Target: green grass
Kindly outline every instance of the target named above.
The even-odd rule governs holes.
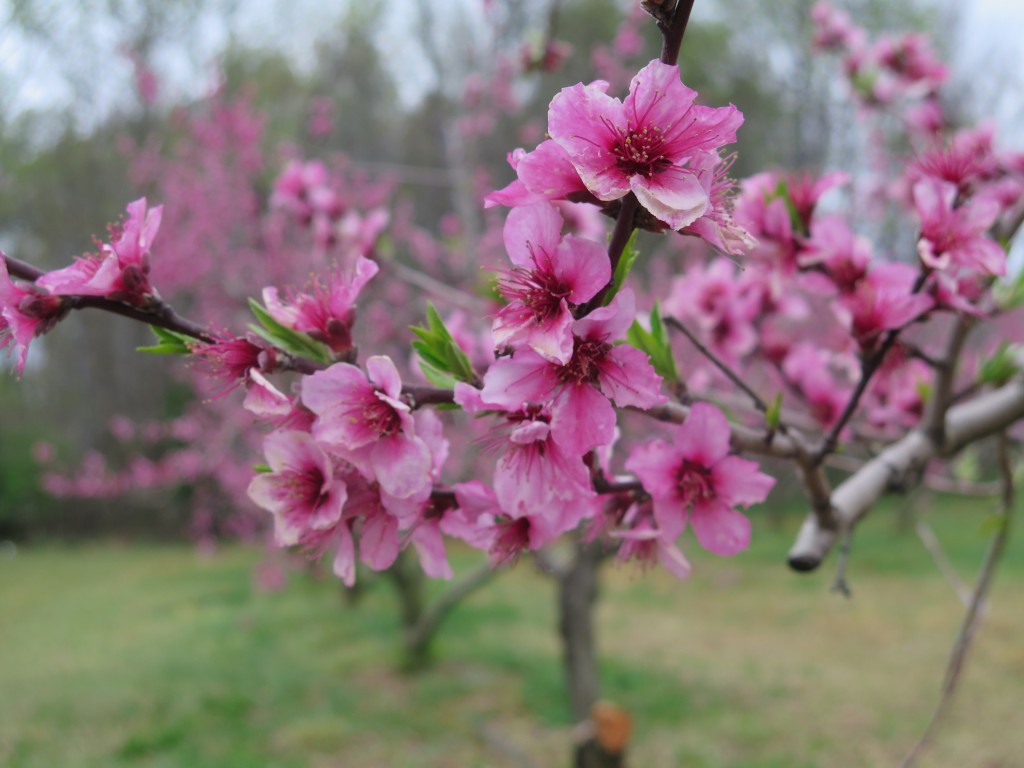
[[[266,594],[253,589],[251,572],[262,552],[232,547],[205,559],[186,547],[104,545],[26,548],[0,560],[0,765],[13,768],[216,767],[472,768],[516,766],[484,733],[516,745],[546,768],[566,767],[572,728],[561,678],[551,583],[524,563],[460,606],[442,630],[435,667],[414,677],[398,673],[397,613],[389,584],[376,581],[356,605],[346,604],[335,581],[298,569],[284,592]],[[892,505],[877,512],[858,532],[850,571],[854,600],[828,593],[831,570],[795,576],[782,565],[797,520],[777,530],[759,521],[751,551],[728,561],[690,550],[695,575],[684,584],[663,573],[613,567],[605,571],[598,620],[604,695],[628,708],[636,721],[631,763],[635,768],[702,766],[745,768],[895,765],[918,736],[931,711],[962,608],[913,534],[897,534]],[[1024,689],[1024,550],[1019,537],[1011,544],[957,698],[922,766],[1014,766],[1024,752],[1021,706]],[[972,578],[988,541],[982,530],[989,503],[940,500],[930,518],[954,563],[966,578]],[[459,549],[454,560],[464,569],[474,562],[474,554]]]

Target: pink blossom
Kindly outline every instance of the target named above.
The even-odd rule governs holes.
[[[918,243],[918,252],[924,265],[944,271],[952,266],[975,270],[988,275],[1003,276],[1006,272],[1006,251],[984,234],[999,215],[999,205],[993,200],[974,200],[956,206],[957,186],[929,177],[913,185],[913,196],[916,209],[921,221],[921,231]]]
[[[493,192],[484,197],[485,208],[501,205],[512,207],[529,205],[540,202],[582,198],[595,200],[590,194],[566,151],[553,140],[545,140],[534,150],[528,153],[519,148],[508,155],[508,161],[517,174],[517,179],[502,189]]]
[[[729,455],[730,430],[725,416],[714,406],[699,402],[693,406],[685,423],[675,430],[672,444],[659,440],[635,447],[625,465],[627,469],[635,473],[653,499],[655,518],[662,535],[673,541],[690,522],[702,547],[720,555],[732,555],[748,547],[750,535],[750,521],[733,507],[762,502],[775,483],[774,479],[760,472],[756,463]]]
[[[57,295],[94,295],[140,305],[153,290],[149,282],[150,262],[150,248],[159,229],[164,206],[158,206],[148,211],[146,199],[142,198],[127,205],[128,218],[121,227],[113,230],[116,239],[111,243],[102,245],[99,254],[79,258],[72,266],[47,273],[37,280],[38,285]]]
[[[799,265],[804,268],[817,266],[822,270],[834,287],[842,293],[852,292],[866,274],[872,256],[870,242],[865,238],[853,234],[844,220],[838,216],[826,216],[812,222],[810,238],[806,241],[798,258]]]
[[[691,163],[698,153],[715,149],[734,141],[744,116],[734,107],[712,108],[693,105],[696,93],[680,82],[678,67],[652,61],[633,78],[625,103],[606,95],[608,84],[602,81],[563,89],[551,102],[549,113],[549,132],[554,142],[565,150],[587,188],[602,201],[617,200],[632,191],[647,210],[674,230],[690,225],[708,209],[710,199]]]
[[[539,406],[531,406],[517,410],[509,410],[501,414],[504,422],[481,441],[490,448],[501,449],[502,453],[496,464],[494,475],[494,489],[504,509],[520,516],[536,509],[557,509],[594,495],[590,474],[580,455],[570,453],[553,439],[550,410]],[[480,391],[461,383],[455,387],[455,401],[469,414],[495,410],[495,405],[484,402]]]
[[[480,531],[478,540],[487,543],[492,563],[496,565],[514,562],[524,550],[536,550],[545,546],[563,533],[576,527],[582,519],[593,511],[588,504],[583,503],[567,506],[561,509],[535,508],[517,511],[507,510],[493,490],[479,481],[455,485],[455,495],[467,519],[471,519]]]
[[[758,337],[752,324],[759,311],[758,295],[746,290],[736,275],[733,262],[725,258],[716,258],[705,267],[698,265],[691,266],[685,274],[673,280],[669,294],[663,305],[664,313],[687,323],[692,322],[709,340],[711,348],[731,361],[736,361],[754,350]]]
[[[345,274],[337,267],[330,273],[326,286],[318,282],[314,283],[308,292],[288,294],[286,300],[280,297],[276,288],[268,287],[263,289],[263,300],[268,312],[278,322],[294,330],[306,333],[313,338],[328,345],[332,351],[343,352],[352,348],[352,326],[355,320],[355,306],[357,298],[365,285],[379,270],[378,264],[360,255],[351,274]]]
[[[565,366],[549,361],[528,348],[519,349],[513,357],[499,359],[484,376],[483,401],[515,410],[527,403],[550,404],[553,440],[573,455],[581,455],[594,447],[611,443],[615,430],[615,414],[608,397],[621,407],[632,406],[646,409],[666,401],[660,393],[661,378],[654,371],[644,353],[627,345],[614,345],[613,342],[622,338],[635,316],[635,297],[631,289],[625,289],[611,303],[574,322],[573,354]]]
[[[740,193],[735,201],[733,216],[738,224],[744,228],[757,243],[757,247],[751,251],[751,255],[766,262],[786,273],[795,271],[798,246],[792,220],[786,202],[777,192],[780,179],[775,173],[761,173],[743,180]]]
[[[401,381],[393,362],[383,355],[368,358],[366,365],[369,377],[354,365],[339,363],[303,379],[301,386],[301,401],[318,416],[313,433],[317,439],[337,448],[369,479],[376,479],[387,493],[399,499],[412,497],[430,484],[431,453],[425,441],[417,436],[409,406],[401,400]]]
[[[817,2],[811,10],[811,18],[815,25],[813,44],[816,49],[824,51],[831,51],[854,47],[863,39],[864,31],[852,24],[849,14],[842,10],[835,8],[827,2]]]
[[[723,158],[716,152],[699,153],[690,165],[696,172],[698,180],[708,196],[709,206],[703,215],[689,225],[679,230],[682,234],[700,237],[713,247],[727,254],[737,255],[745,253],[756,246],[757,242],[750,233],[733,219],[735,182],[728,174],[736,154]]]
[[[651,501],[647,500],[632,505],[623,518],[623,528],[609,532],[611,538],[621,540],[616,555],[617,559],[624,562],[635,560],[640,562],[642,567],[650,566],[656,561],[679,579],[686,579],[692,570],[690,564],[671,538],[666,537],[657,527]]]
[[[11,349],[17,353],[16,372],[21,377],[27,361],[29,344],[34,338],[50,331],[67,311],[60,297],[16,284],[10,277],[4,255],[0,251],[0,350]]]
[[[227,336],[207,344],[197,343],[191,348],[193,365],[216,382],[216,388],[213,392],[212,399],[217,399],[226,395],[239,386],[248,383],[252,370],[270,371],[276,363],[274,350],[257,338]]]
[[[248,495],[257,505],[273,514],[275,523],[275,537],[280,547],[296,544],[308,529],[321,530],[331,527],[341,519],[343,507],[348,497],[346,484],[336,473],[332,462],[309,434],[297,431],[272,432],[264,441],[264,453],[272,472],[256,476],[249,485]]]
[[[571,309],[587,302],[611,280],[611,269],[609,259],[603,247],[594,242],[568,236],[563,239],[561,235],[563,220],[554,208],[545,204],[512,209],[506,220],[504,230],[505,247],[514,266],[499,279],[498,291],[510,301],[496,316],[493,326],[493,339],[496,347],[525,344],[544,357],[563,364],[572,356],[573,345]]]
[[[839,418],[850,396],[851,390],[848,386],[844,386],[832,370],[830,354],[824,350],[805,342],[794,345],[789,351],[782,365],[783,371],[789,382],[795,386],[806,402],[814,419],[825,428],[831,427]]]
[[[838,304],[833,305],[842,322],[850,331],[863,350],[872,348],[882,332],[902,328],[932,308],[934,301],[930,295],[913,291],[918,272],[909,265],[897,263],[877,265],[867,273],[866,277],[858,282],[853,292],[843,296]]]

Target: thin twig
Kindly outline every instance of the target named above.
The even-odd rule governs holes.
[[[998,462],[1002,481],[1001,523],[990,544],[984,560],[979,578],[956,639],[947,667],[941,695],[934,711],[923,734],[902,763],[902,768],[909,768],[929,741],[957,686],[970,646],[981,616],[984,602],[992,582],[996,568],[1004,552],[1011,528],[1011,520],[1014,507],[1014,485],[1009,440],[1003,431],[998,437]]]
[[[686,336],[690,343],[730,380],[733,384],[743,391],[751,400],[759,411],[766,414],[768,410],[768,406],[762,398],[740,378],[740,376],[721,360],[694,335],[682,322],[671,316],[667,316],[663,319],[665,324]]]
[[[834,580],[829,591],[838,592],[847,598],[852,598],[852,592],[847,577],[847,572],[852,546],[852,538],[853,532],[852,529],[846,531],[843,536],[839,552],[839,557]]]
[[[862,361],[860,378],[845,407],[839,418],[822,441],[815,455],[816,462],[821,463],[828,454],[834,452],[841,432],[855,412],[872,378],[904,329],[906,325],[888,331],[881,343],[868,355]],[[918,276],[910,293],[915,294],[919,292],[926,282],[929,272],[925,269]],[[915,317],[908,325],[917,321]]]
[[[956,594],[958,598],[965,608],[969,607],[971,600],[971,591],[958,575],[945,553],[938,538],[929,524],[922,517],[918,516],[915,523],[915,529],[922,543],[932,558],[937,568]]]
[[[398,277],[408,283],[431,293],[443,299],[450,304],[471,312],[485,312],[487,305],[486,301],[470,293],[458,289],[421,271],[395,261],[388,261],[386,267],[393,270]]]

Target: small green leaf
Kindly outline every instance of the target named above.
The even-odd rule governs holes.
[[[186,355],[191,354],[191,345],[197,342],[189,336],[156,326],[149,326],[160,342],[155,345],[136,348],[136,351],[150,354],[163,355]]]
[[[806,230],[806,226],[800,216],[788,187],[788,185],[784,179],[780,179],[775,189],[769,197],[769,200],[778,199],[782,200],[787,210],[793,230],[806,236],[809,234]]]
[[[1004,310],[1009,310],[1024,306],[1024,269],[1020,269],[1013,280],[1009,281],[1004,279],[997,282],[993,289],[996,302],[999,307]],[[1008,247],[1004,243],[1004,248]]]
[[[420,366],[428,380],[437,387],[453,388],[455,381],[475,382],[477,378],[469,358],[454,340],[434,306],[428,303],[426,327],[413,326],[409,329],[418,337],[411,345],[420,358]]]
[[[1001,531],[1007,520],[1006,515],[1001,513],[993,513],[986,516],[981,522],[978,527],[978,532],[983,535],[994,535]]]
[[[608,305],[619,292],[640,254],[635,245],[636,238],[639,230],[634,230],[629,239],[616,266],[611,285],[604,298],[603,305]]]
[[[998,387],[1003,385],[1020,372],[1021,368],[1019,361],[1019,348],[1004,341],[993,355],[980,365],[977,376],[977,381],[982,384],[986,384]]]
[[[275,320],[264,307],[250,297],[249,302],[250,309],[261,325],[250,324],[249,328],[270,344],[292,355],[324,363],[332,363],[332,356],[329,347],[305,334],[286,327]]]
[[[770,430],[774,430],[778,428],[781,417],[781,410],[783,398],[783,394],[781,389],[776,395],[772,403],[768,408],[765,415],[766,424]]]
[[[273,472],[272,468],[266,464],[257,464],[253,466],[253,471],[258,474],[267,474]]]
[[[627,331],[627,342],[631,345],[647,354],[654,369],[666,382],[673,384],[677,382],[679,378],[666,329],[662,320],[659,307],[656,302],[650,314],[651,331],[647,330],[636,320]]]

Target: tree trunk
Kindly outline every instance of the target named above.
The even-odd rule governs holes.
[[[563,657],[572,718],[578,722],[588,719],[592,705],[599,699],[599,687],[593,621],[593,615],[598,589],[598,572],[601,556],[601,547],[594,543],[579,543],[577,547],[575,557],[567,569],[559,575],[559,603],[560,631],[563,647]]]

